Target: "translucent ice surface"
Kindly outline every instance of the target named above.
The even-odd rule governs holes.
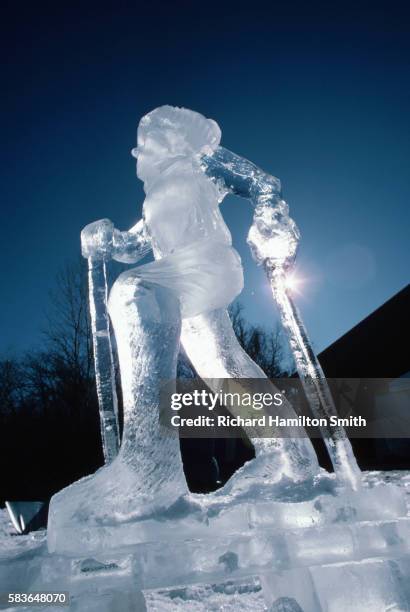
[[[127,232],[119,232],[107,218],[91,224],[82,233],[82,254],[95,264],[113,259],[128,263],[137,262],[151,248],[156,261],[125,271],[115,281],[107,302],[118,348],[124,409],[124,433],[118,455],[110,464],[60,492],[51,499],[48,534],[49,550],[64,552],[109,550],[120,543],[145,543],[160,537],[163,542],[177,539],[181,533],[194,537],[209,537],[211,524],[215,533],[237,533],[264,523],[269,512],[263,504],[281,500],[267,525],[285,525],[283,492],[298,485],[313,498],[318,484],[323,485],[316,457],[309,439],[284,437],[260,438],[254,429],[247,432],[255,447],[256,459],[241,468],[225,486],[207,501],[189,495],[181,461],[178,436],[173,432],[163,430],[159,416],[160,381],[174,379],[180,339],[198,374],[207,379],[227,379],[260,378],[263,384],[270,385],[263,373],[241,348],[233,332],[226,308],[242,289],[243,277],[240,258],[232,247],[230,233],[221,215],[220,205],[225,195],[231,192],[249,199],[255,206],[254,224],[247,239],[258,262],[270,261],[283,268],[294,260],[299,235],[281,195],[280,182],[248,161],[220,147],[220,131],[216,123],[192,111],[164,106],[142,118],[138,131],[138,146],[133,152],[137,162],[137,175],[144,183],[143,219]],[[97,349],[110,348],[107,313],[94,328]],[[97,360],[97,367],[105,371],[103,399],[115,404],[109,393],[113,378],[109,360]],[[106,280],[92,277],[90,285],[93,300],[105,298]],[[286,511],[292,516],[306,515],[307,508],[290,504]],[[110,432],[109,409],[104,409],[105,433]],[[260,512],[251,510],[251,501],[259,506]],[[96,309],[97,319],[105,311]],[[287,412],[294,414],[290,404]]]
[[[187,319],[182,322],[182,343],[187,354],[194,365],[197,373],[209,384],[214,386],[214,392],[218,392],[223,384],[225,392],[243,392],[240,379],[261,379],[260,389],[273,394],[278,391],[266,376],[241,347],[235,335],[227,310],[219,309]],[[312,478],[318,472],[318,462],[309,438],[288,438],[278,429],[276,437],[268,438],[261,436],[257,429],[245,428],[246,432],[251,440],[255,449],[256,459],[240,471],[226,486],[233,490],[245,483],[249,486],[251,482],[266,482],[266,484],[276,482],[285,476],[295,481]],[[283,409],[289,418],[296,416],[291,406],[287,402]],[[230,411],[234,413],[235,409],[229,406]]]
[[[81,234],[82,255],[88,259],[89,304],[90,310],[97,393],[99,406],[101,433],[105,463],[111,463],[118,453],[120,442],[114,361],[110,333],[110,327],[107,307],[108,291],[106,261],[112,257],[120,261],[129,263],[138,261],[151,248],[149,239],[142,221],[138,223],[128,232],[119,232],[107,218],[85,227]]]
[[[57,537],[64,536],[64,529],[75,526],[77,530],[82,523],[91,526],[113,524],[138,518],[147,513],[153,513],[170,505],[187,492],[187,488],[180,455],[179,440],[176,432],[163,432],[159,420],[159,380],[175,378],[180,328],[180,312],[178,300],[165,288],[130,278],[126,273],[116,281],[110,295],[109,306],[110,314],[114,327],[121,371],[124,412],[124,429],[120,452],[111,464],[64,489],[52,498],[49,513],[48,536],[50,548],[54,550]]]
[[[248,234],[248,242],[255,260],[264,265],[280,315],[282,324],[286,332],[297,369],[306,393],[309,404],[315,417],[329,419],[336,414],[336,409],[325,377],[311,344],[302,320],[289,292],[286,281],[286,274],[293,264],[296,254],[300,235],[296,225],[289,215],[289,208],[281,196],[281,189],[279,180],[264,172],[248,161],[219,146],[212,155],[205,155],[200,159],[205,172],[219,187],[222,194],[230,192],[250,200],[255,207],[254,220]],[[349,441],[343,427],[329,427],[322,430],[325,443],[335,470],[341,481],[356,489],[360,486],[361,475]]]
[[[410,601],[410,519],[399,493],[408,487],[410,475],[406,472],[384,473],[363,474],[365,485],[359,493],[350,491],[336,495],[334,489],[311,489],[303,486],[296,499],[294,486],[289,488],[293,501],[277,494],[275,499],[258,503],[250,496],[238,503],[215,506],[217,500],[208,500],[206,516],[200,521],[201,512],[187,514],[187,507],[174,508],[173,513],[160,513],[147,519],[144,544],[133,541],[138,520],[108,528],[101,525],[94,528],[106,537],[95,539],[101,547],[90,552],[83,523],[76,529],[60,534],[67,546],[64,554],[48,553],[40,534],[17,537],[11,535],[4,511],[0,511],[0,584],[2,591],[24,592],[65,590],[70,593],[70,612],[152,611],[201,612],[227,610],[299,612],[297,605],[304,612],[408,611]]]
[[[98,383],[102,381],[100,397],[105,447],[114,425],[115,403],[109,333],[105,303],[106,281],[104,276],[96,277],[95,270],[104,271],[100,264],[112,258],[125,262],[137,261],[152,247],[156,261],[125,272],[116,280],[109,296],[108,309],[115,333],[119,358],[124,409],[124,429],[121,447],[116,459],[95,474],[79,481],[54,496],[50,506],[48,537],[50,549],[58,548],[59,536],[70,533],[72,526],[103,527],[100,537],[103,546],[105,527],[138,519],[169,509],[187,493],[177,433],[162,430],[159,420],[159,394],[161,381],[175,378],[182,317],[192,316],[228,305],[242,289],[243,279],[240,258],[231,246],[231,237],[219,210],[219,189],[205,175],[196,157],[214,151],[219,144],[220,132],[216,123],[188,110],[163,107],[143,117],[138,131],[137,174],[143,180],[146,196],[143,208],[143,219],[127,232],[119,232],[107,218],[89,225],[82,231],[82,253],[91,262],[90,293],[93,318]],[[108,458],[112,461],[115,449],[109,444]]]

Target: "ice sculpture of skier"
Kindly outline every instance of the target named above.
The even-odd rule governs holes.
[[[221,131],[215,122],[187,109],[162,106],[144,116],[139,123],[137,148],[132,151],[137,160],[137,175],[143,182],[146,196],[143,207],[143,219],[127,232],[119,232],[107,218],[88,225],[82,232],[83,256],[102,256],[129,263],[136,263],[146,251],[147,242],[151,244],[155,261],[122,273],[114,283],[109,298],[109,313],[114,328],[120,363],[124,410],[124,432],[119,455],[112,463],[54,496],[50,510],[50,521],[64,522],[72,517],[101,524],[143,517],[169,506],[188,492],[180,455],[178,435],[162,434],[159,418],[159,388],[161,379],[174,379],[180,340],[198,373],[202,378],[266,378],[262,371],[241,348],[235,336],[226,308],[243,289],[243,275],[240,257],[232,247],[230,234],[218,206],[230,189],[229,164],[225,164],[225,179],[214,181],[206,174],[201,159],[212,156],[219,147]],[[274,483],[284,476],[295,481],[311,478],[317,471],[317,460],[309,439],[257,438],[256,431],[247,431],[255,447],[256,458],[242,469],[240,474]],[[244,172],[254,172],[255,166],[237,157],[242,162]]]

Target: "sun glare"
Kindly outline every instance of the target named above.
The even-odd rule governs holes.
[[[302,285],[303,284],[303,280],[294,273],[291,273],[287,275],[286,280],[286,288],[292,291],[293,292],[299,293]]]

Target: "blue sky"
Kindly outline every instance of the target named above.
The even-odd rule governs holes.
[[[280,178],[292,214],[302,233],[297,273],[305,280],[296,298],[316,348],[323,349],[409,282],[410,41],[409,12],[405,2],[273,2],[201,3],[179,1],[144,3],[129,2],[15,3],[8,10],[2,55],[8,59],[3,73],[3,145],[1,153],[2,191],[2,255],[0,263],[3,289],[0,307],[1,353],[39,346],[49,292],[59,268],[79,255],[79,233],[86,223],[109,216],[121,230],[128,228],[140,217],[143,194],[129,150],[134,145],[137,122],[147,112],[164,103],[189,107],[217,120],[222,129],[222,144]],[[248,203],[233,197],[223,202],[223,212],[244,263],[246,285],[241,298],[248,319],[269,327],[274,320],[274,306],[262,272],[252,262],[244,239],[253,214]]]

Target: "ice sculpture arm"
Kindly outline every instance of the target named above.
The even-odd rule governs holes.
[[[288,206],[282,198],[280,180],[259,168],[247,159],[241,157],[222,147],[218,147],[211,156],[206,155],[201,158],[201,165],[206,175],[216,182],[223,194],[231,193],[247,199],[253,204],[255,208],[253,224],[250,229],[247,240],[254,258],[260,265],[269,259],[278,265],[287,267],[292,264],[295,257],[300,236],[298,229],[295,223],[289,216]]]
[[[151,249],[151,241],[143,220],[138,221],[129,231],[121,231],[115,228],[112,222],[108,219],[102,219],[86,226],[82,231],[81,236],[82,253],[85,258],[100,259],[105,261],[112,259],[125,263],[135,263],[144,257]]]
[[[281,199],[281,184],[279,179],[265,172],[248,160],[239,156],[224,148],[219,146],[211,156],[206,155],[201,158],[202,167],[206,174],[216,182],[223,191],[249,199],[255,207],[259,205],[267,205],[274,208]]]

